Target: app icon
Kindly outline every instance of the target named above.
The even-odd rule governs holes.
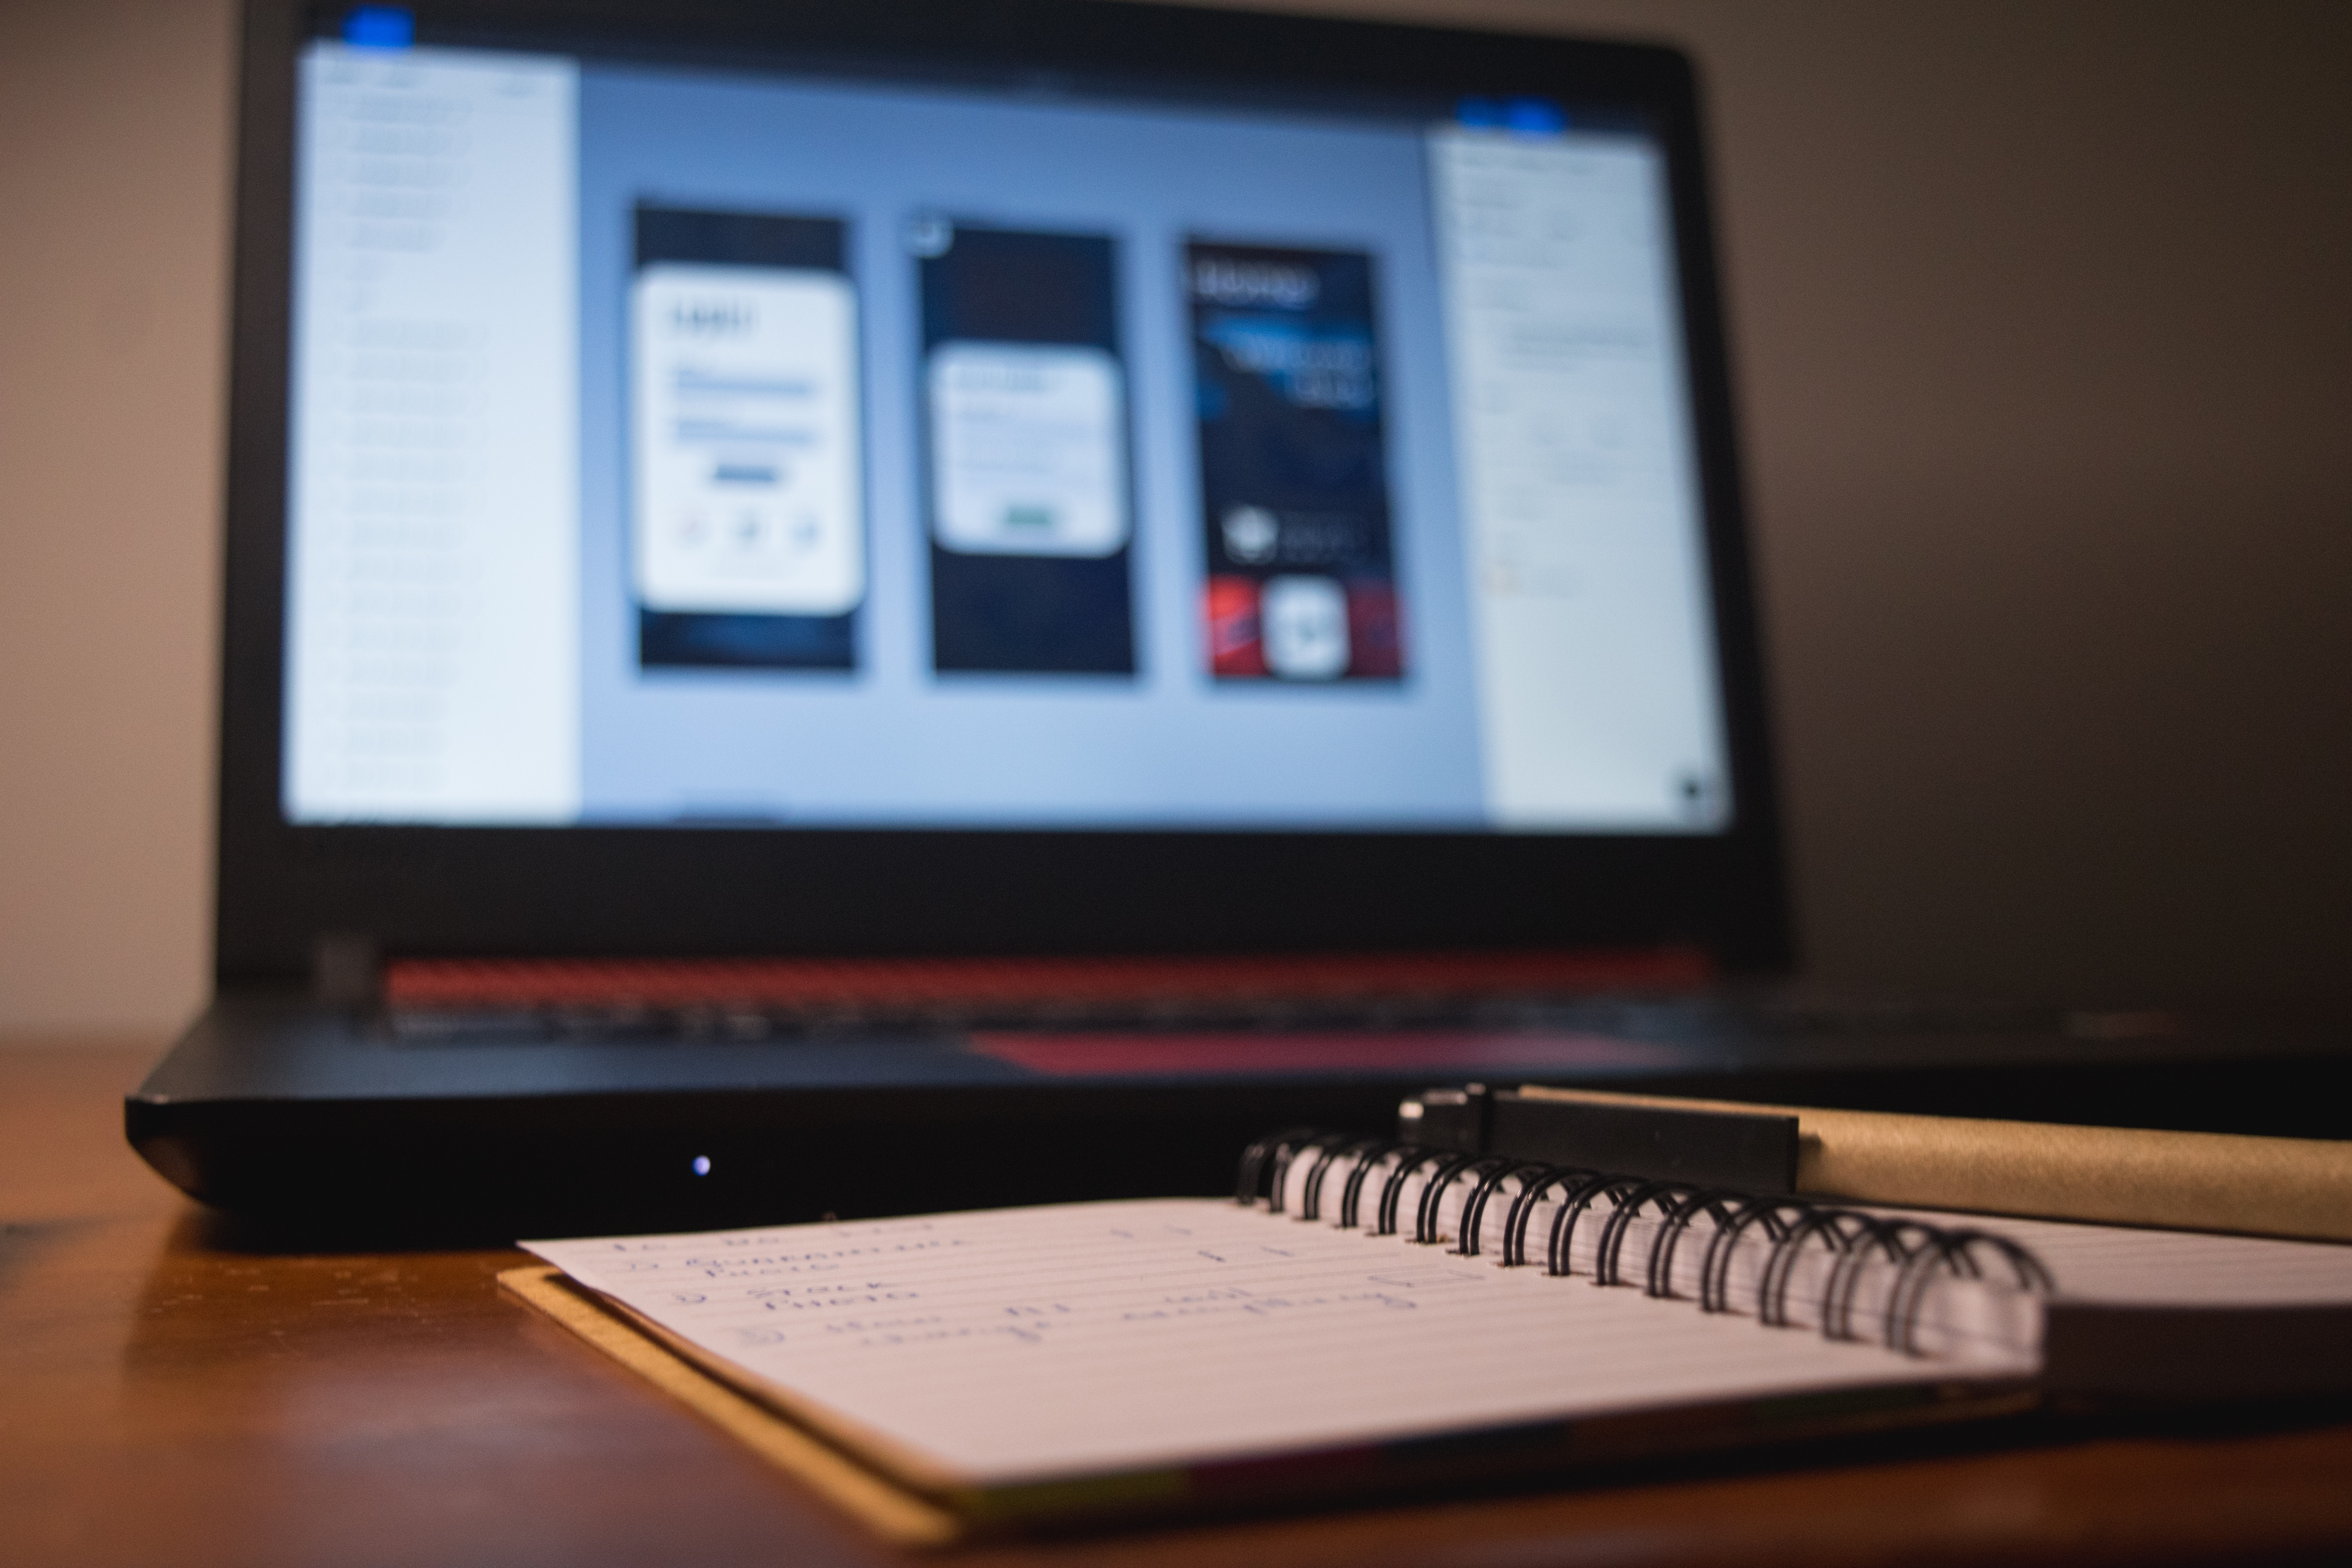
[[[1269,671],[1281,679],[1302,680],[1329,680],[1345,674],[1349,667],[1350,651],[1347,595],[1339,583],[1328,577],[1293,575],[1271,577],[1264,584],[1260,611],[1265,663]]]

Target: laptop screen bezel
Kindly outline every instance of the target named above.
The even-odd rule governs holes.
[[[1780,971],[1792,959],[1780,826],[1695,71],[1673,48],[1098,0],[801,0],[787,9],[726,3],[454,3],[413,6],[420,38],[705,60],[835,54],[906,62],[910,70],[1024,68],[1101,79],[1190,80],[1255,89],[1437,96],[1526,94],[1619,107],[1649,123],[1665,153],[1734,819],[1720,833],[1658,834],[294,826],[281,808],[295,73],[300,47],[346,8],[255,0],[245,16],[231,357],[215,958],[222,985],[299,983],[323,939],[360,938],[385,954],[523,955],[1074,953],[1695,946],[1728,971]]]

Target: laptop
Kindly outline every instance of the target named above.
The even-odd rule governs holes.
[[[1753,1062],[1754,1020],[1726,1031],[1709,986],[1787,972],[1791,948],[1694,70],[1674,49],[1090,0],[256,4],[242,45],[215,1002],[125,1106],[131,1142],[163,1175],[223,1210],[289,1218],[620,1228],[1216,1188],[1241,1141],[1292,1120],[1383,1126],[1402,1089],[1455,1078],[1675,1080]]]

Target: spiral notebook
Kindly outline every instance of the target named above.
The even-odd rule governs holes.
[[[2352,1247],[1814,1205],[1300,1133],[1255,1147],[1243,1162],[1242,1201],[1189,1198],[1097,1203],[728,1232],[526,1243],[551,1269],[515,1270],[509,1287],[824,1489],[895,1539],[941,1542],[972,1532],[1152,1513],[1188,1513],[1549,1471],[1598,1460],[2024,1409],[2054,1391],[2125,1395],[2273,1394],[2352,1387]]]

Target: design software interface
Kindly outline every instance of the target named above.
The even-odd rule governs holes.
[[[1530,100],[1388,110],[684,68],[635,62],[320,40],[306,51],[299,88],[283,809],[295,823],[1159,828],[1649,833],[1722,831],[1731,813],[1664,153],[1645,132]]]

